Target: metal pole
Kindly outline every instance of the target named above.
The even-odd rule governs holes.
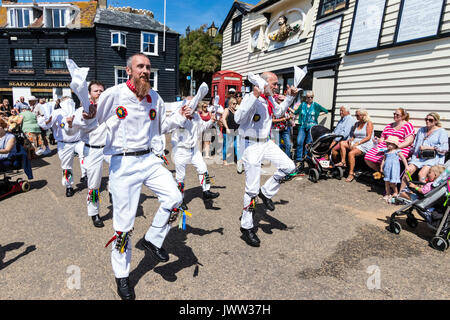
[[[163,41],[163,52],[165,52],[166,44],[166,0],[164,0],[164,24]]]
[[[194,95],[193,94],[193,69],[191,69],[191,73],[190,86],[190,96]]]

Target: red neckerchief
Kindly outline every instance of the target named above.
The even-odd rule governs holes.
[[[131,80],[127,80],[126,84],[129,89],[134,93],[136,93],[136,87],[132,84]],[[148,94],[146,97],[148,103],[151,103],[152,101],[151,96]]]
[[[274,115],[273,114],[273,107],[274,109],[273,105],[269,99],[263,94],[259,95],[268,102],[268,111],[270,116]]]

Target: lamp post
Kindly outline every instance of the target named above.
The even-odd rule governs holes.
[[[208,27],[207,31],[209,36],[213,38],[217,35],[218,28],[215,27],[214,23],[213,21],[210,27]]]
[[[186,38],[189,39],[190,27],[189,25],[186,29]]]

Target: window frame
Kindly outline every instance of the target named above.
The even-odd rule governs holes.
[[[111,46],[114,47],[122,47],[126,48],[127,34],[127,32],[119,31],[111,31]],[[119,35],[118,36],[119,43],[114,43],[113,39],[115,34]],[[122,35],[124,38],[124,43],[122,43],[121,39]]]
[[[48,48],[47,53],[47,69],[52,70],[62,70],[67,69],[67,67],[64,60],[69,58],[69,49],[65,48]],[[56,62],[57,63],[62,63],[59,61],[52,61],[51,59],[52,55],[51,54],[52,50],[62,50],[67,52],[67,56],[65,56],[66,58],[61,62],[64,63],[65,67],[61,68],[58,68],[52,67],[52,63]]]
[[[316,20],[324,18],[345,10],[348,9],[349,5],[349,0],[344,0],[345,2],[345,6],[336,10],[336,8],[331,12],[324,14],[322,13],[323,9],[324,1],[326,0],[321,0],[318,7],[317,16]],[[334,7],[336,7],[336,3],[335,2]],[[339,1],[337,0],[332,0],[335,1]]]
[[[26,28],[33,23],[33,10],[29,8],[8,8],[7,17],[8,27],[13,28]],[[22,13],[22,18],[21,16],[22,22],[22,26],[19,26],[17,22],[18,22],[19,19],[18,14],[19,9]],[[29,12],[28,13],[28,25],[25,25],[25,11]]]
[[[33,65],[32,50],[31,48],[12,48],[11,51],[11,68],[14,69],[33,69]],[[31,66],[19,66],[18,63],[19,61],[16,60],[16,50],[29,50],[31,54],[31,61],[27,61],[25,60],[21,62],[30,62],[31,64]]]
[[[57,29],[62,28],[66,28],[70,21],[70,9],[72,8],[65,6],[60,6],[56,7],[50,6],[52,7],[45,7],[44,10],[43,16],[44,22],[44,26],[47,28],[53,28]],[[55,26],[54,19],[54,13],[55,9],[59,11],[59,26]],[[64,23],[62,26],[61,23],[61,19],[64,19]],[[61,13],[62,10],[64,10],[64,14],[62,16]],[[48,26],[47,21],[49,20],[50,24]],[[48,17],[50,14],[50,20]]]
[[[118,71],[121,70],[122,72],[122,70],[126,72],[126,67],[116,66],[114,68],[114,73],[115,85],[122,84],[120,83],[125,83],[128,79],[128,75],[127,73],[127,77],[125,81],[119,83],[118,81],[119,79]],[[122,78],[121,76],[120,78]]]
[[[158,33],[145,31],[141,31],[140,48],[140,52],[146,55],[155,56],[159,56],[158,51],[158,45],[159,37]],[[154,51],[155,52],[145,52],[144,49],[144,35],[147,35],[145,34],[153,35],[155,36]]]
[[[232,20],[231,39],[231,45],[234,45],[240,43],[242,38],[242,15],[240,15]],[[239,28],[239,33],[236,32],[235,27],[239,22],[240,27]],[[235,40],[237,34],[239,35],[239,39]]]

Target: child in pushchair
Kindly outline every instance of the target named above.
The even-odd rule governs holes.
[[[446,169],[430,185],[429,183],[422,187],[410,185],[409,192],[402,192],[397,199],[401,204],[402,201],[405,205],[391,215],[389,229],[392,233],[399,234],[402,228],[396,217],[406,215],[406,224],[412,228],[417,228],[418,222],[413,213],[414,209],[424,219],[432,230],[436,230],[434,237],[430,241],[430,245],[435,249],[443,251],[449,247],[450,229],[449,213],[450,211],[450,203],[447,202],[450,195],[450,159],[446,164]],[[433,173],[440,169],[433,167]],[[413,191],[417,192],[413,195],[410,195]],[[431,187],[431,191],[427,190]]]
[[[310,136],[312,142],[306,145],[306,152],[301,164],[304,169],[305,161],[308,165],[309,171],[309,180],[316,183],[320,177],[334,177],[340,180],[344,174],[344,169],[341,167],[336,167],[333,162],[331,155],[332,149],[334,146],[333,142],[337,138],[343,138],[343,136],[334,134],[332,131],[321,125],[316,125],[311,128],[308,133]]]

